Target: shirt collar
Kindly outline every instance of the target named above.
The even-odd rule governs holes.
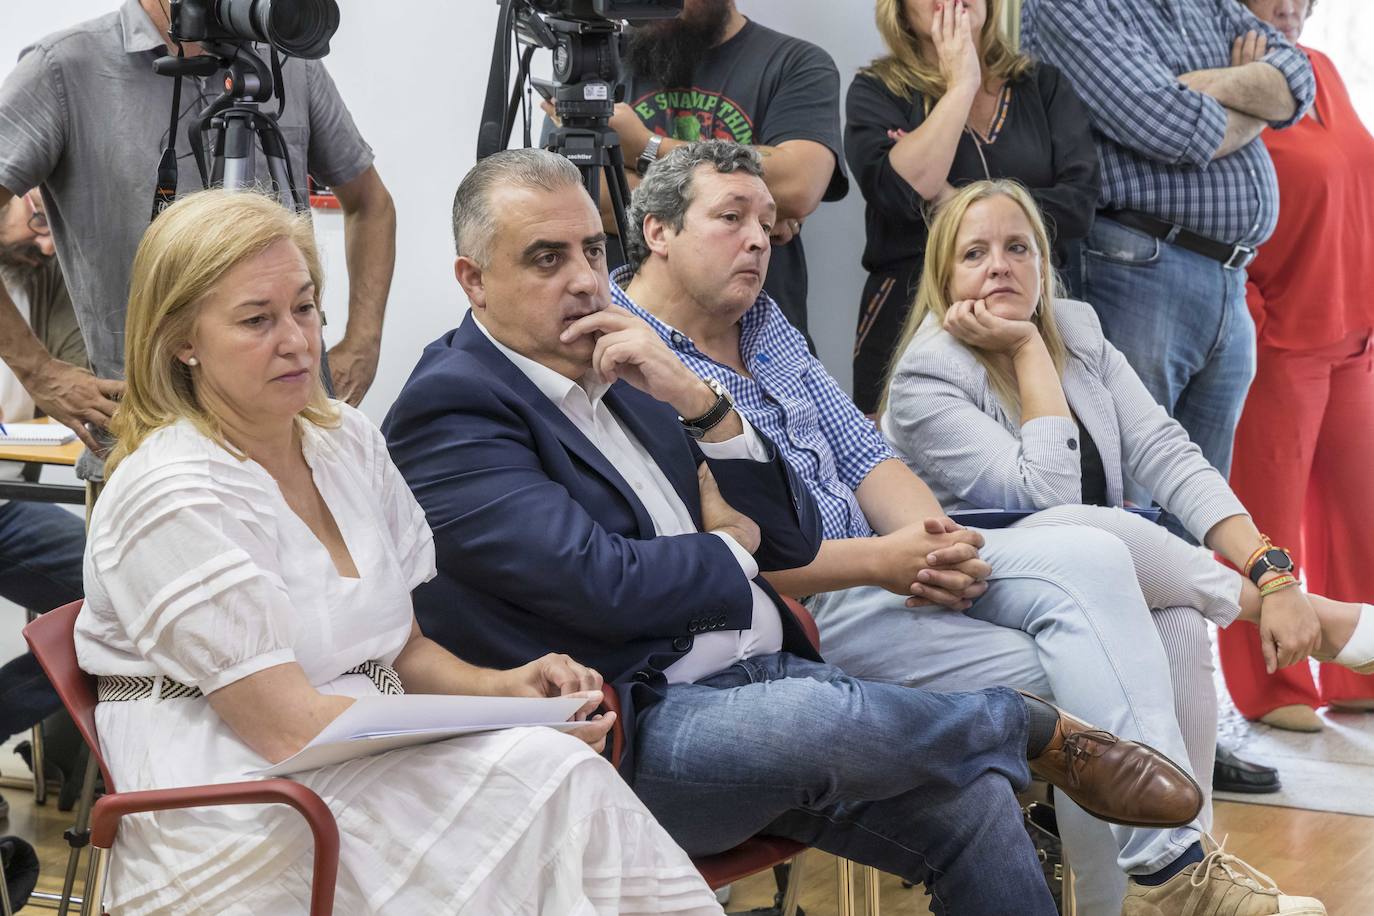
[[[612,301],[645,320],[666,343],[675,350],[704,358],[709,358],[698,349],[690,337],[660,320],[652,313],[634,301],[624,289],[634,276],[627,264],[613,271],[611,277]],[[740,319],[740,354],[746,365],[751,365],[756,350],[761,344],[761,332],[769,318],[770,311],[779,309],[765,290],[761,290],[755,302]]]
[[[131,54],[144,52],[167,47],[168,41],[166,36],[158,33],[152,21],[138,0],[125,0],[120,9],[120,23],[124,41],[124,50]]]
[[[507,357],[551,402],[561,406],[569,395],[576,389],[582,390],[593,405],[602,398],[610,386],[596,378],[590,368],[581,380],[575,381],[511,349],[496,339],[480,320],[473,316],[472,320],[497,350]]]

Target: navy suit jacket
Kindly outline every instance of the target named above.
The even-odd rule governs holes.
[[[690,650],[697,632],[746,629],[752,624],[753,597],[734,555],[718,536],[703,533],[658,537],[648,512],[615,467],[531,381],[487,339],[470,314],[460,327],[428,346],[383,424],[391,455],[424,510],[434,534],[439,575],[414,592],[416,614],[424,634],[471,663],[508,669],[552,652],[564,653],[600,672],[620,693],[627,740],[622,770],[631,775],[634,716],[658,699],[665,669]],[[796,568],[814,560],[822,539],[818,509],[804,486],[765,438],[771,461],[711,460],[709,464],[726,501],[759,524],[762,538],[755,557],[761,570]],[[605,403],[652,456],[701,527],[701,506],[695,466],[705,458],[670,407],[619,380],[605,394]],[[814,659],[819,658],[799,624],[764,579],[756,581],[780,607],[786,651]]]

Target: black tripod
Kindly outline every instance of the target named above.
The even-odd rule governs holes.
[[[270,66],[243,44],[204,43],[207,54],[190,58],[162,57],[153,64],[155,72],[177,78],[173,94],[172,124],[169,134],[169,144],[161,162],[153,218],[175,199],[177,183],[175,140],[182,76],[206,77],[224,72],[224,89],[187,129],[188,138],[204,187],[221,187],[231,191],[261,189],[254,148],[261,149],[268,168],[268,180],[273,194],[289,209],[308,212],[308,197],[296,184],[284,140],[276,116],[263,113],[258,106],[272,98],[280,67]],[[204,139],[206,132],[212,137],[211,156],[206,157]]]
[[[550,133],[548,148],[574,163],[582,173],[584,185],[594,201],[599,204],[601,183],[603,175],[612,205],[618,238],[626,238],[626,208],[630,195],[622,150],[617,133],[607,125],[615,107],[609,85],[603,84],[607,90],[604,100],[588,101],[573,96],[583,94],[586,87],[593,84],[584,83],[556,89],[554,103],[561,125]]]

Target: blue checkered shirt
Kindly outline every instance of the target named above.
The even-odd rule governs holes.
[[[635,303],[619,285],[630,280],[628,267],[615,272],[611,286],[613,302],[645,320],[689,368],[702,377],[714,378],[730,392],[736,407],[760,433],[768,437],[808,487],[819,506],[825,539],[868,537],[874,533],[859,505],[854,491],[878,462],[895,457],[877,428],[860,411],[808,349],[804,337],[790,323],[765,291],[741,319],[740,356],[751,377],[746,377],[710,358],[696,347],[692,340]]]
[[[1210,96],[1185,88],[1175,77],[1191,71],[1229,66],[1233,40],[1253,28],[1265,32],[1269,49],[1263,60],[1282,72],[1298,105],[1293,119],[1271,125],[1279,129],[1297,121],[1312,103],[1316,87],[1308,60],[1277,31],[1255,17],[1237,0],[1026,0],[1022,13],[1022,44],[1028,52],[1056,66],[1067,76],[1089,109],[1102,165],[1102,207],[1141,211],[1229,244],[1255,245],[1270,237],[1278,218],[1279,192],[1272,161],[1259,138],[1230,155],[1211,161],[1225,134],[1226,108]]]

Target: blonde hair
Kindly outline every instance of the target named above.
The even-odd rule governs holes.
[[[954,266],[958,233],[967,212],[975,203],[997,196],[1009,198],[1020,207],[1030,224],[1040,266],[1040,283],[1037,306],[1030,320],[1037,326],[1056,368],[1061,374],[1067,358],[1067,351],[1054,318],[1053,303],[1058,291],[1058,282],[1051,260],[1049,239],[1044,221],[1031,195],[1020,183],[1007,179],[977,181],[965,186],[938,208],[928,236],[923,269],[914,303],[900,336],[887,375],[879,413],[885,412],[896,365],[929,315],[942,326],[947,311],[953,303],[949,289]],[[1008,411],[1020,415],[1019,393],[1014,375],[1004,363],[994,360],[983,350],[969,348],[970,352],[986,371],[992,388]]]
[[[293,242],[302,254],[318,296],[322,292],[323,276],[310,221],[262,194],[211,190],[188,195],[163,212],[143,235],[134,260],[125,334],[126,388],[110,424],[116,443],[105,462],[108,475],[151,434],[185,417],[204,434],[234,454],[239,453],[225,438],[220,420],[198,398],[193,372],[176,355],[190,340],[203,301],[229,270],[285,238]],[[298,416],[321,427],[337,426],[340,417],[317,377],[310,401]]]
[[[941,98],[947,89],[936,62],[927,60],[921,53],[921,42],[908,24],[905,13],[905,0],[876,0],[875,17],[878,29],[889,52],[860,71],[879,80],[895,95],[907,97],[919,94],[930,104]],[[986,19],[976,39],[981,62],[986,73],[1001,80],[1015,80],[1027,73],[1033,65],[1031,58],[1016,51],[1001,27],[1001,0],[987,0]]]

